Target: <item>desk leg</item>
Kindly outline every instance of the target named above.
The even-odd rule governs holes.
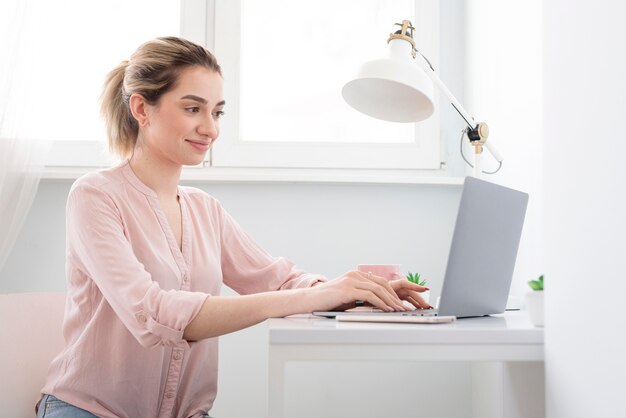
[[[545,401],[544,362],[508,362],[503,364],[503,377],[505,418],[545,418]]]
[[[545,418],[544,367],[543,362],[482,362],[472,364],[473,406],[473,418]]]
[[[270,347],[268,363],[268,417],[273,418],[284,418],[285,398],[285,384],[286,362],[287,362],[280,349],[276,347]]]

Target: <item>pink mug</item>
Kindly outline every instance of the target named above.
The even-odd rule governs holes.
[[[361,264],[357,266],[357,271],[365,273],[372,273],[372,275],[378,276],[384,278],[388,280],[392,280],[399,279],[404,277],[400,272],[400,264]]]

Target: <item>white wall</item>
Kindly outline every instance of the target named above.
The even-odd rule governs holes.
[[[304,268],[334,277],[362,262],[402,263],[404,270],[416,269],[428,278],[435,298],[440,288],[461,188],[452,186],[390,185],[262,184],[204,184],[199,186],[218,198],[251,235],[273,254],[287,256]],[[381,400],[375,409],[366,401],[350,409],[352,416],[377,416],[412,417],[417,409],[426,416],[463,418],[470,416],[471,376],[467,363],[395,365],[381,362],[366,369],[360,364],[337,365],[329,364],[314,366],[298,365],[290,371],[293,383],[288,411],[305,410],[313,416],[319,411],[331,411],[337,399],[373,399],[390,388],[412,400],[421,395],[409,405]],[[528,154],[523,142],[516,139],[506,143],[515,120],[506,119],[507,108],[502,102],[512,96],[499,89],[509,83],[503,76],[515,66],[516,51],[508,51],[505,67],[489,67],[488,78],[481,78],[481,71],[464,80],[466,68],[479,68],[465,50],[465,26],[477,23],[475,9],[471,9],[466,23],[464,0],[441,2],[441,78],[470,112],[493,124],[493,136],[506,156],[504,172],[493,180],[531,192],[535,209],[538,201],[536,171],[529,177],[524,167]],[[7,265],[0,273],[0,292],[64,290],[64,208],[70,182],[44,181]],[[265,326],[261,325],[221,338],[219,395],[214,409],[214,415],[233,417],[266,416],[267,342]],[[541,268],[541,240],[536,231],[541,221],[535,210],[530,208],[518,261],[514,293],[521,294],[525,281]],[[442,109],[444,140],[447,144],[449,173],[455,175],[463,174],[464,167],[458,156],[458,135],[464,124],[451,108]],[[500,40],[525,27],[515,16],[491,2],[491,6],[505,14],[507,24],[498,27]],[[338,370],[353,379],[364,380],[377,373],[383,374],[363,390],[352,390],[339,379]],[[522,94],[532,107],[541,105],[530,84],[515,85],[515,96]],[[467,98],[464,84],[498,79],[497,88],[476,90]],[[524,2],[506,2],[521,14]],[[483,38],[494,54],[503,52]],[[484,7],[486,3],[468,2],[469,6]],[[528,117],[534,118],[538,115],[529,107]],[[493,100],[498,106],[485,107]],[[322,399],[321,405],[314,405],[316,399]],[[532,11],[526,18],[536,18]],[[533,170],[540,166],[533,160]],[[342,409],[333,410],[340,416]]]
[[[619,1],[577,1],[554,0],[544,3],[544,40],[545,234],[546,258],[546,370],[547,416],[551,418],[570,418],[585,417],[622,418],[626,416],[626,327],[624,323],[626,256],[626,196],[624,183],[626,150],[624,128],[626,114],[626,3]]]

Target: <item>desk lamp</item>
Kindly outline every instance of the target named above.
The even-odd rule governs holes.
[[[474,166],[466,159],[461,146],[461,154],[466,163],[474,168],[474,177],[480,177],[481,173],[492,174],[500,169],[503,159],[492,144],[487,141],[489,133],[488,125],[483,122],[476,123],[436,74],[430,62],[416,48],[413,36],[414,28],[409,20],[403,20],[401,24],[395,23],[402,28],[388,36],[389,57],[367,62],[361,66],[355,79],[346,83],[342,90],[342,96],[347,103],[360,112],[372,117],[388,121],[410,123],[425,120],[434,113],[434,92],[433,83],[442,91],[456,111],[461,115],[467,125],[462,134],[462,138],[467,137],[474,148]],[[484,146],[500,164],[494,172],[481,171],[481,156]],[[418,53],[426,65],[418,66],[415,59]]]

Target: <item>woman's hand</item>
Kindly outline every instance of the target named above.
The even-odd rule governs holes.
[[[407,311],[398,295],[417,306],[429,306],[425,302],[421,305],[418,293],[427,289],[409,282],[405,279],[392,281],[367,273],[351,271],[331,281],[317,284],[311,287],[259,293],[240,296],[213,296],[206,298],[199,313],[185,328],[183,337],[190,342],[222,335],[248,327],[270,318],[282,317],[298,313],[308,313],[321,310],[346,309],[354,307],[357,299],[385,311]]]
[[[427,287],[421,286],[402,278],[402,279],[393,280],[388,283],[400,299],[407,301],[417,308],[420,309],[429,309],[433,307],[420,296],[420,293],[429,290]]]
[[[344,310],[354,307],[357,300],[365,302],[384,311],[406,311],[407,309],[402,302],[392,287],[389,281],[381,277],[369,273],[365,273],[357,271],[351,271],[333,280],[319,284],[307,289],[309,295],[313,297],[311,303],[314,310]]]

